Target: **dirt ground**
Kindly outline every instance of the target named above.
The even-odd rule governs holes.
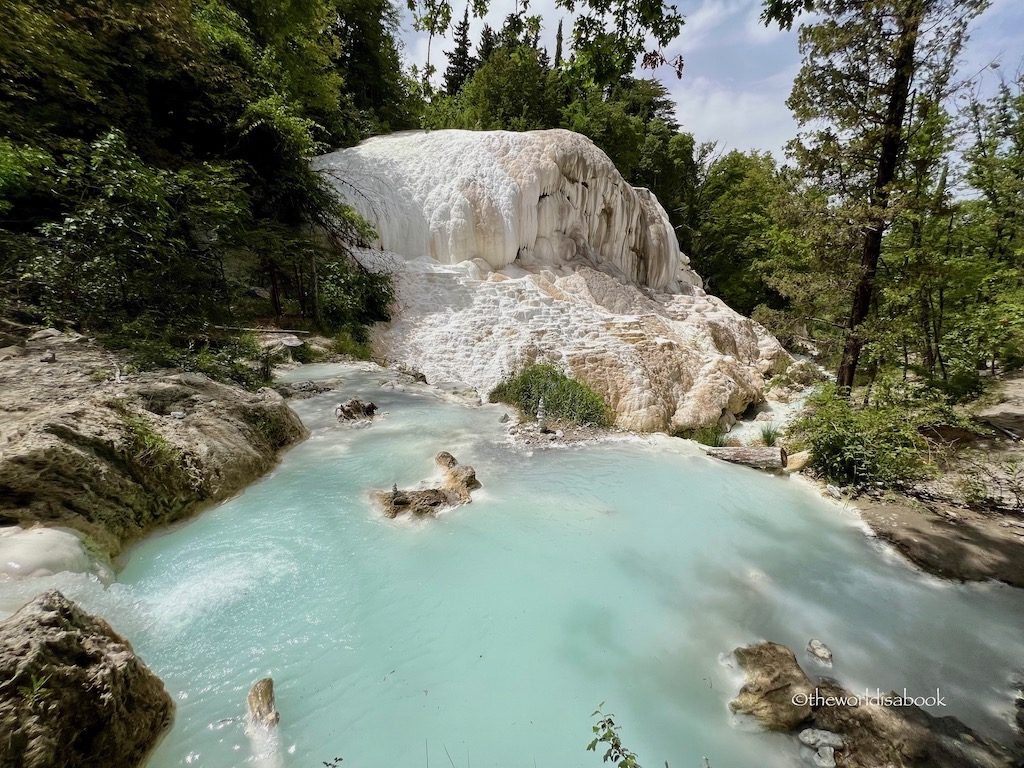
[[[887,541],[924,570],[946,578],[971,581],[993,579],[1024,588],[1024,513],[1013,493],[1014,480],[1007,475],[1007,468],[1018,462],[1024,468],[1024,441],[1012,437],[1024,438],[1024,373],[1003,380],[994,402],[977,412],[978,419],[996,428],[990,436],[967,440],[949,461],[940,478],[920,483],[907,493],[892,493],[876,496],[863,495],[853,501],[865,520],[880,538]],[[978,496],[979,488],[984,490],[983,498]]]

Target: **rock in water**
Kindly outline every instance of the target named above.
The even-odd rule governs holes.
[[[373,493],[373,498],[381,507],[386,517],[393,518],[407,513],[415,517],[435,516],[439,512],[447,508],[472,501],[471,491],[481,487],[473,467],[466,465],[460,465],[453,455],[446,451],[441,451],[435,458],[435,464],[444,471],[444,480],[439,488],[400,490],[395,486],[391,491],[378,491]]]
[[[274,693],[274,686],[272,678],[268,677],[256,682],[249,691],[247,698],[247,706],[250,725],[268,728],[276,726],[280,719],[280,715],[276,708]]]
[[[831,649],[819,640],[815,639],[811,639],[808,643],[806,650],[817,662],[830,667],[832,664],[833,655]]]
[[[49,591],[33,600],[0,625],[0,765],[21,768],[132,768],[141,764],[172,720],[174,705],[162,683],[134,653],[129,643],[114,632],[105,621],[87,614],[57,591]]]
[[[374,403],[370,402],[365,403],[355,397],[344,403],[338,404],[335,409],[335,414],[339,421],[344,421],[366,419],[372,419],[375,413],[378,409]]]
[[[724,413],[737,414],[764,397],[765,375],[783,370],[791,359],[764,328],[706,294],[679,247],[667,215],[651,192],[628,185],[605,154],[583,136],[562,129],[522,133],[443,130],[385,135],[316,159],[313,167],[337,178],[336,192],[372,222],[380,236],[375,248],[357,254],[366,267],[394,272],[398,308],[391,322],[373,331],[376,352],[397,364],[423,371],[431,381],[464,381],[485,397],[508,371],[517,370],[525,360],[546,359],[559,363],[603,395],[615,412],[619,427],[644,431],[691,428],[717,423]]]
[[[899,705],[860,700],[833,680],[822,678],[814,685],[801,668],[791,650],[779,644],[768,642],[737,649],[735,655],[746,675],[746,682],[730,705],[733,711],[752,715],[769,730],[790,731],[801,728],[796,738],[810,750],[811,764],[824,768],[839,764],[846,768],[877,768],[884,765],[905,768],[1013,768],[1018,765],[1008,749],[981,736],[953,717],[936,717],[912,704]]]
[[[807,720],[811,714],[810,698],[813,692],[813,686],[798,664],[792,652],[784,646],[774,643],[763,643],[738,649],[734,653],[739,664],[746,674],[746,682],[730,705],[733,712],[753,716],[768,730],[789,731]]]

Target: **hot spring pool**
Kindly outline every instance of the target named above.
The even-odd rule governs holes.
[[[825,502],[799,482],[711,461],[684,442],[663,437],[526,453],[507,444],[498,406],[474,408],[446,400],[424,387],[382,386],[393,375],[349,366],[306,366],[292,377],[342,376],[342,390],[294,403],[313,436],[287,454],[278,469],[241,495],[133,548],[117,584],[105,589],[85,577],[68,575],[0,587],[9,603],[53,584],[125,633],[177,700],[177,721],[152,758],[150,766],[315,768],[338,756],[345,768],[423,768],[429,765],[562,768],[600,766],[600,756],[586,753],[593,711],[601,702],[619,717],[624,741],[647,765],[698,766],[706,754],[713,768],[768,768],[798,762],[788,737],[755,733],[726,711],[741,678],[721,661],[733,647],[764,638],[791,645],[809,673],[819,672],[800,650],[814,636],[836,652],[832,674],[852,689],[906,689],[923,695],[940,688],[949,705],[941,710],[1000,740],[1010,738],[1010,678],[1024,665],[1024,594],[998,585],[951,585],[917,573],[865,537],[854,514]],[[426,521],[388,521],[371,509],[368,490],[412,485],[434,474],[432,456],[441,449],[474,466],[484,486],[471,504]],[[273,675],[280,713],[280,754],[256,760],[243,730],[246,691],[256,678]],[[385,413],[367,427],[336,424],[333,404],[354,395],[372,399]]]

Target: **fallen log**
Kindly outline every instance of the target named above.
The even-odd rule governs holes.
[[[729,462],[741,464],[762,470],[779,471],[787,467],[787,452],[780,446],[774,447],[708,447],[704,449],[707,455]]]
[[[269,328],[249,327],[222,325],[213,325],[212,327],[219,330],[227,330],[248,332],[272,334],[296,334],[309,335],[312,331],[304,330],[296,330]]]

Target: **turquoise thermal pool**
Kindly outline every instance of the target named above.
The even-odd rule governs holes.
[[[350,366],[306,366],[292,377],[340,376],[341,390],[292,403],[313,433],[269,475],[239,496],[131,549],[117,583],[107,588],[82,575],[0,584],[5,609],[52,584],[111,622],[164,681],[177,703],[176,723],[152,757],[151,766],[316,768],[338,756],[345,768],[499,767],[584,768],[602,763],[585,749],[597,704],[618,715],[624,741],[647,765],[698,766],[706,755],[714,768],[765,768],[798,764],[791,738],[760,733],[729,715],[727,704],[741,682],[727,655],[736,646],[766,638],[793,646],[807,672],[833,675],[853,691],[906,689],[922,696],[939,689],[949,704],[938,710],[998,739],[1010,739],[1011,680],[1024,664],[1024,595],[1000,585],[954,585],[922,575],[866,537],[854,513],[824,501],[802,482],[714,462],[683,441],[668,438],[626,439],[576,447],[529,451],[509,445],[498,406],[469,407],[423,386],[399,383],[393,373]],[[472,503],[427,521],[387,520],[372,508],[371,489],[411,486],[436,474],[432,458],[441,449],[474,466],[483,485]],[[281,719],[278,744],[256,751],[243,731],[246,692],[256,678],[273,676]],[[355,395],[375,401],[384,413],[367,426],[338,425],[333,404]],[[802,650],[811,637],[823,640],[836,654],[832,670],[815,667]]]

